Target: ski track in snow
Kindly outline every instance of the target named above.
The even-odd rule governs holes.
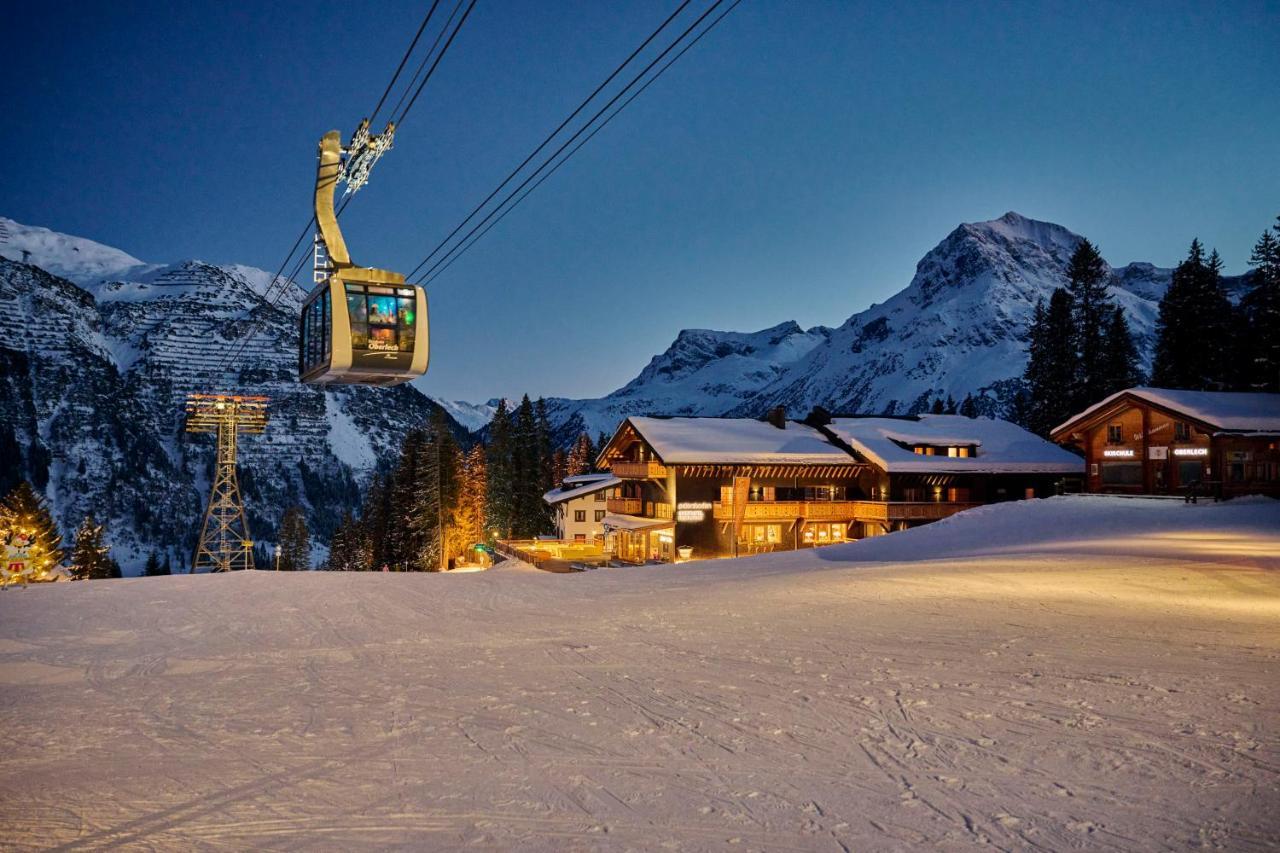
[[[12,848],[349,849],[354,847],[689,850],[847,850],[993,846],[998,849],[1274,848],[1280,841],[1280,501],[1201,505],[1078,498],[991,507],[941,524],[854,545],[746,560],[551,575],[512,566],[465,576],[247,573],[85,582],[0,592],[0,837]]]

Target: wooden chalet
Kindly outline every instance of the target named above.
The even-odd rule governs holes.
[[[1000,491],[1008,498],[1028,496],[1028,476],[1035,480],[1031,494],[1050,493],[1050,481],[1065,473],[1078,475],[1082,466],[1080,459],[1009,424],[1002,424],[1052,458],[1029,462],[1030,469],[997,473],[978,469],[993,462],[983,447],[983,433],[1003,422],[944,416],[909,418],[826,419],[826,423],[789,421],[776,409],[767,420],[735,418],[632,417],[623,422],[601,452],[597,463],[621,481],[608,497],[604,525],[608,542],[617,558],[635,562],[730,556],[829,544],[884,533],[943,518],[998,496],[995,488],[984,487],[990,477],[1014,477],[1017,487]],[[928,459],[908,446],[892,445],[914,463],[910,471],[891,470],[900,462],[887,451],[871,452],[857,439],[866,426],[878,421],[915,438],[940,417],[949,429],[933,432],[931,440],[949,439],[959,425],[969,428],[958,444],[931,446]],[[962,451],[969,465],[953,471]],[[841,428],[847,419],[861,422],[853,429]]]
[[[1087,490],[1095,492],[1127,494],[1182,494],[1196,492],[1223,497],[1258,494],[1280,497],[1280,394],[1188,391],[1137,386],[1112,395],[1056,427],[1051,434],[1054,441],[1080,449],[1087,463]]]

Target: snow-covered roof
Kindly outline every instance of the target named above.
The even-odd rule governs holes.
[[[602,526],[606,528],[628,530],[633,531],[674,526],[674,522],[670,519],[659,519],[623,514],[611,513],[606,515],[602,521]]]
[[[593,479],[569,489],[558,488],[547,492],[543,495],[543,500],[547,503],[552,505],[597,492],[620,484],[621,480],[608,474],[602,475],[591,475]],[[565,483],[571,485],[570,480],[576,478],[565,478]]]
[[[789,420],[781,430],[767,422],[748,418],[630,417],[629,421],[665,464],[856,464],[848,454],[834,445],[817,429]]]
[[[567,476],[563,478],[563,483],[575,485],[580,485],[604,479],[609,479],[612,475],[607,472],[594,472]]]
[[[922,415],[916,420],[871,417],[863,418],[836,418],[826,427],[830,432],[867,459],[888,472],[1007,473],[1082,473],[1085,465],[1081,458],[1007,421],[951,415]],[[975,456],[962,458],[943,455],[927,456],[917,454],[898,442],[909,445],[972,446],[977,448]]]
[[[1115,393],[1054,428],[1054,433],[1107,408],[1116,400],[1125,395],[1132,395],[1155,405],[1177,412],[1225,431],[1238,431],[1270,434],[1280,430],[1280,394],[1264,393],[1195,391],[1139,386]]]

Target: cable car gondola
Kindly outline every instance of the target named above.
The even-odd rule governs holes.
[[[352,263],[334,211],[334,191],[339,178],[347,179],[350,188],[362,183],[372,163],[390,144],[391,125],[382,137],[368,137],[367,122],[361,125],[348,149],[350,158],[344,165],[339,131],[331,131],[321,139],[315,195],[315,214],[319,232],[316,245],[317,261],[327,255],[327,264],[317,263],[317,268],[330,270],[305,300],[300,324],[299,379],[306,384],[360,384],[386,386],[402,383],[427,372],[429,349],[427,299],[423,287],[406,283],[403,274],[380,269],[357,267]]]

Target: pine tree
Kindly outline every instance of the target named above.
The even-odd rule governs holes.
[[[958,414],[968,418],[977,418],[977,408],[976,403],[971,393],[964,398],[958,409]]]
[[[164,560],[159,573],[164,576],[171,575],[172,573],[172,569],[171,558],[168,552],[166,551]]]
[[[1236,314],[1221,285],[1220,275],[1221,263],[1216,252],[1207,260],[1199,240],[1193,240],[1187,257],[1175,270],[1170,284],[1161,300],[1156,330],[1157,336],[1152,381],[1156,386],[1193,390],[1221,390],[1234,386],[1236,367],[1233,352],[1236,332],[1233,328]]]
[[[439,411],[432,419],[429,452],[433,456],[428,467],[435,482],[424,483],[423,492],[430,495],[424,511],[429,513],[431,508],[435,509],[435,527],[427,538],[431,553],[420,556],[419,567],[424,570],[435,571],[447,568],[450,562],[460,555],[463,547],[453,523],[459,501],[463,461],[462,453],[450,431],[443,411]],[[430,524],[431,519],[427,517],[423,520]]]
[[[111,561],[109,555],[109,549],[104,540],[103,528],[91,515],[85,517],[77,531],[70,560],[73,576],[77,579],[105,579],[111,577]]]
[[[1108,269],[1096,246],[1085,238],[1077,246],[1068,263],[1067,276],[1068,280],[1067,289],[1072,298],[1073,316],[1073,341],[1079,360],[1072,391],[1074,397],[1073,408],[1081,408],[1102,399],[1105,369],[1106,333],[1111,320],[1113,303],[1109,295],[1106,281]]]
[[[547,489],[543,489],[544,475],[541,437],[534,406],[526,394],[516,412],[513,433],[513,478],[514,492],[513,535],[519,539],[529,539],[543,533],[546,527],[539,520],[544,514],[541,496]]]
[[[592,466],[592,470],[602,470],[595,463],[599,456],[607,447],[611,438],[609,434],[602,431],[598,434],[596,443],[594,447],[592,457],[593,461]]]
[[[515,514],[513,425],[504,400],[500,400],[490,425],[489,442],[485,451],[487,476],[486,485],[486,528],[493,535],[501,539],[511,538]]]
[[[1253,391],[1280,392],[1280,216],[1271,231],[1265,231],[1254,247],[1251,257],[1250,289],[1240,302],[1247,327],[1243,384]]]
[[[26,556],[25,581],[48,581],[56,578],[55,569],[62,560],[61,538],[43,497],[36,493],[29,482],[23,480],[9,492],[0,505],[0,547],[23,552]]]
[[[948,394],[945,407],[945,414],[952,415],[957,414],[958,409],[958,405],[954,398],[951,394]]]
[[[565,476],[575,476],[587,473],[591,470],[595,455],[590,436],[585,432],[581,432],[575,441],[566,459],[565,470]]]
[[[1064,288],[1057,288],[1052,293],[1048,307],[1037,303],[1030,332],[1028,363],[1024,377],[1027,392],[1025,426],[1033,432],[1047,437],[1051,429],[1073,413],[1075,404],[1074,386],[1077,373],[1077,362],[1074,341],[1074,323],[1073,298]]]
[[[391,556],[388,540],[390,528],[390,478],[376,473],[370,480],[362,506],[361,516],[358,524],[361,538],[368,550],[369,568],[375,571],[381,570],[385,566],[390,566]]]
[[[1137,347],[1123,310],[1118,304],[1112,308],[1106,332],[1099,384],[1096,390],[1097,398],[1092,402],[1097,402],[1114,393],[1142,384],[1143,378],[1139,368]]]
[[[157,553],[153,551],[148,554],[144,567],[143,575],[149,577],[161,575],[161,564]]]
[[[295,505],[287,509],[280,523],[277,546],[279,550],[277,562],[280,571],[307,571],[311,569],[310,548],[310,534],[302,508]]]
[[[930,414],[937,415],[945,414],[945,406],[941,396],[933,399],[930,409]]]
[[[417,567],[421,555],[428,545],[427,540],[435,532],[437,510],[434,504],[428,507],[426,503],[435,494],[427,488],[434,479],[434,471],[426,470],[434,464],[434,449],[430,448],[427,433],[422,430],[413,430],[405,436],[397,465],[390,478],[388,486],[388,512],[385,539],[385,561],[393,571],[407,571]]]
[[[485,524],[486,520],[485,501],[487,491],[486,482],[486,455],[482,447],[476,445],[468,451],[462,461],[458,489],[458,496],[450,521],[453,536],[458,544],[458,557],[474,545],[484,541],[486,537]]]

